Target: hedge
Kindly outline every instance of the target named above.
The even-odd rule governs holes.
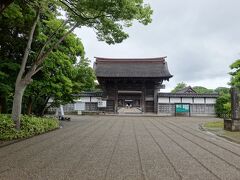
[[[40,134],[54,129],[59,128],[59,122],[57,119],[51,118],[46,118],[30,116],[21,116],[21,130],[19,130],[19,131],[15,129],[15,125],[11,119],[10,115],[0,114],[0,140],[4,141],[17,139],[26,138]]]

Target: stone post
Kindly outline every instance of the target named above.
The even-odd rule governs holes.
[[[232,120],[239,120],[239,100],[238,93],[239,93],[237,88],[236,87],[232,87],[230,90],[231,96],[231,116]]]
[[[230,90],[231,96],[231,117],[230,121],[229,119],[224,119],[224,128],[225,130],[236,131],[240,131],[239,109],[239,98],[238,96],[239,92],[237,88],[236,87],[232,87]]]

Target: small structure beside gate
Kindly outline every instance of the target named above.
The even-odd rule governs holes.
[[[191,116],[215,116],[215,106],[218,95],[217,93],[211,94],[202,94],[196,93],[190,86],[188,87],[183,89],[175,93],[163,93],[159,92],[158,95],[158,113],[159,115],[168,116],[180,115]]]

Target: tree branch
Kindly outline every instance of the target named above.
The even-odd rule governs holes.
[[[69,20],[65,20],[57,29],[57,30],[52,33],[52,34],[48,39],[39,52],[36,59],[39,59],[40,55],[41,57],[42,55],[43,54],[46,47],[52,40],[56,34],[61,28],[62,27],[66,25],[68,21]]]
[[[48,49],[46,53],[45,53],[40,57],[39,58],[38,60],[37,58],[36,64],[38,67],[41,63],[42,65],[42,63],[47,56],[52,52],[52,50],[56,49],[63,40],[78,26],[78,23],[76,23],[73,27],[60,38],[58,42],[57,42],[49,49]]]
[[[78,26],[78,24],[77,22],[74,26],[61,37],[58,42],[57,42],[49,49],[37,59],[36,60],[29,71],[27,73],[24,78],[24,81],[28,83],[29,82],[30,82],[32,76],[38,72],[38,71],[42,69],[41,65],[44,61],[47,56],[51,53],[53,49],[56,49],[63,40]]]
[[[100,12],[99,13],[98,15],[91,17],[87,17],[83,14],[80,14],[73,10],[78,8],[71,2],[67,0],[64,0],[67,2],[65,2],[62,0],[59,1],[63,4],[77,16],[81,18],[85,21],[87,21],[95,19],[102,17],[108,17]]]
[[[33,40],[33,36],[36,28],[37,23],[39,19],[40,13],[40,8],[38,8],[36,17],[32,26],[30,33],[29,33],[27,45],[24,52],[24,56],[23,56],[20,70],[17,77],[16,83],[20,82],[22,78],[25,71],[26,64],[28,59],[29,54],[31,49],[31,45]]]

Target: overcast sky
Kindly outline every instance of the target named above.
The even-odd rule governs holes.
[[[240,57],[240,25],[239,21],[240,15],[240,1],[238,0],[157,0],[149,0],[144,2],[149,3],[154,11],[152,23],[146,26],[137,23],[132,27],[125,30],[129,33],[129,38],[120,44],[112,45],[107,45],[106,43],[98,41],[93,30],[85,28],[74,31],[82,40],[85,47],[86,55],[93,62],[94,56],[103,57],[126,58],[133,58],[158,57],[167,56],[167,61],[170,72],[174,77],[164,83],[166,87],[165,91],[169,91],[175,87],[177,83],[182,82],[192,86],[204,86],[208,88],[215,88],[221,86],[226,86],[230,78],[228,74],[230,64]]]

